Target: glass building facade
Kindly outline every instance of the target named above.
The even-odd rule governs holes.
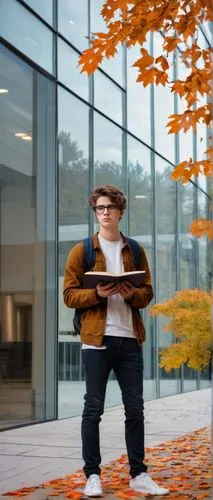
[[[72,336],[73,311],[64,307],[62,293],[64,268],[67,256],[72,246],[97,230],[93,215],[88,208],[87,200],[92,187],[102,183],[117,184],[128,195],[128,208],[121,224],[121,229],[145,247],[152,272],[156,303],[174,295],[176,290],[192,287],[209,288],[210,270],[208,241],[204,239],[198,241],[189,234],[189,225],[194,218],[207,216],[208,200],[206,179],[181,186],[171,180],[172,169],[180,161],[189,157],[200,158],[206,149],[207,135],[205,127],[199,126],[197,135],[189,134],[168,135],[165,127],[169,114],[183,110],[183,104],[165,88],[143,87],[136,82],[136,70],[131,66],[137,57],[137,48],[127,51],[121,46],[114,60],[104,61],[99,70],[89,78],[80,74],[77,64],[79,53],[87,47],[93,32],[105,29],[100,14],[102,0],[0,0],[0,429],[81,414],[84,390],[84,377],[79,340]],[[144,399],[151,399],[209,386],[209,372],[196,373],[186,367],[167,374],[159,366],[159,354],[161,349],[172,341],[172,334],[162,333],[163,320],[153,319],[145,311],[144,316],[147,332],[147,340],[143,347],[144,355]],[[121,403],[119,388],[112,373],[108,386],[106,407]],[[171,65],[171,78],[187,73],[177,53]],[[159,54],[160,34],[148,39],[147,44],[154,56]],[[209,45],[207,28],[199,31],[200,42],[204,47]]]

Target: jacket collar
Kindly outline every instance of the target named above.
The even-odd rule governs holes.
[[[99,248],[100,250],[100,245],[98,237],[98,232],[96,232],[93,236],[93,241],[94,249],[95,249]],[[122,232],[120,232],[122,238],[124,242],[124,246],[126,246],[126,245],[130,248],[128,241],[128,240],[125,235],[124,236]]]

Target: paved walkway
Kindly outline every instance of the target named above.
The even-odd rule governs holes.
[[[27,486],[38,485],[49,480],[64,476],[82,467],[80,433],[80,416],[49,423],[39,424],[23,428],[0,432],[0,494]],[[158,444],[178,437],[210,424],[212,411],[211,396],[211,389],[203,389],[203,390],[167,397],[157,400],[150,401],[145,403],[146,446],[154,446]],[[101,423],[101,447],[103,464],[115,459],[126,452],[124,438],[123,407],[117,406],[106,410]]]

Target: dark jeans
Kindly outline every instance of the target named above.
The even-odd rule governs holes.
[[[100,465],[101,461],[99,435],[99,423],[104,410],[106,387],[110,372],[113,368],[120,387],[125,411],[125,434],[126,444],[130,468],[130,474],[133,478],[142,472],[146,472],[147,468],[144,462],[144,425],[143,402],[143,368],[142,351],[136,340],[127,338],[106,336],[103,340],[108,349],[102,350],[86,349],[82,351],[84,365],[85,369],[86,385],[85,403],[82,418],[82,440],[84,467],[84,472],[87,478],[92,474],[100,474]]]

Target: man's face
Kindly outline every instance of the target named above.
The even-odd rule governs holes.
[[[122,214],[120,210],[110,198],[106,196],[102,196],[97,199],[95,210],[97,219],[100,225],[104,228],[112,228],[112,229],[118,226],[120,218],[121,218]]]

